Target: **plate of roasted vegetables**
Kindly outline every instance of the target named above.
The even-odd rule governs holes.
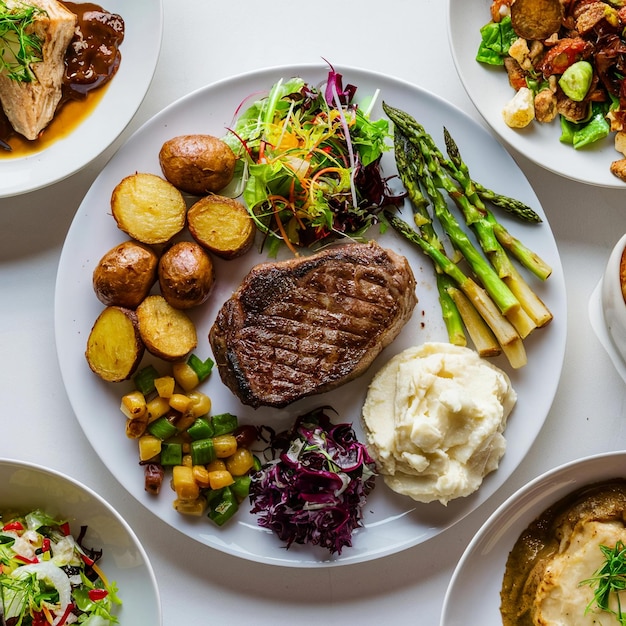
[[[160,3],[141,1],[130,4],[114,0],[100,3],[62,2],[55,0],[35,0],[28,2],[0,6],[0,39],[4,51],[0,74],[0,159],[2,172],[0,176],[0,197],[8,197],[36,190],[67,178],[94,160],[114,142],[131,120],[144,98],[155,70],[161,43],[162,8]]]
[[[153,514],[196,541],[240,558],[289,567],[329,567],[379,558],[426,541],[449,528],[489,498],[516,468],[540,431],[556,391],[565,348],[566,307],[562,269],[552,233],[533,190],[506,151],[487,132],[452,105],[417,86],[364,70],[318,64],[265,69],[209,85],[172,104],[135,133],[104,168],[85,198],[68,233],[58,270],[55,309],[56,342],[63,379],[78,421],[95,450],[123,486]],[[396,353],[428,343],[427,352],[450,342],[475,348],[510,380],[516,401],[505,431],[508,444],[499,464],[473,493],[424,502],[390,489],[381,477],[360,416],[373,377]],[[499,237],[499,271],[467,226],[466,217]],[[196,267],[211,260],[209,289],[196,280],[172,280],[172,266]],[[221,165],[182,171],[181,144],[203,162],[219,153]],[[123,269],[115,281],[106,278],[128,263],[128,249],[150,269],[147,282]],[[135,219],[145,205],[160,207],[167,219]],[[171,296],[172,282],[199,288],[186,291],[187,303]],[[509,275],[511,288],[496,280],[498,271]],[[171,263],[183,249],[186,262]],[[156,188],[161,202],[147,201]],[[454,198],[470,213],[459,213]],[[503,441],[500,431],[487,438]]]
[[[616,51],[623,47],[624,13],[616,4],[606,1],[584,2],[485,0],[462,1],[448,0],[449,42],[458,73],[470,98],[487,123],[499,137],[515,150],[539,165],[566,178],[603,187],[623,188],[625,182],[623,76],[621,57]]]

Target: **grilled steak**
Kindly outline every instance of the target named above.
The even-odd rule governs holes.
[[[406,258],[371,242],[341,245],[310,256],[256,265],[244,279],[240,287],[222,307],[208,335],[222,380],[246,405],[283,407],[303,397],[331,390],[363,374],[384,347],[393,341],[410,317],[416,303],[414,276]]]
[[[42,62],[32,64],[32,68],[35,78],[32,82],[18,82],[5,75],[0,75],[0,100],[6,115],[14,129],[29,140],[36,139],[41,130],[46,127],[53,117],[62,95],[62,82],[65,69],[64,58],[66,50],[74,34],[74,29],[77,22],[76,16],[56,0],[30,0],[27,4],[39,7],[43,12],[36,17],[33,27],[34,32],[43,39]]]

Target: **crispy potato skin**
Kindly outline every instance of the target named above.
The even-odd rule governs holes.
[[[218,138],[208,135],[195,134],[177,136],[165,142],[159,153],[159,162],[165,178],[182,191],[199,196],[220,191],[230,183],[234,174],[236,158],[230,147]]]
[[[167,243],[185,227],[187,205],[180,190],[162,177],[149,173],[138,172],[122,179],[112,192],[111,203],[112,214],[119,228],[133,239],[145,244],[152,245]]]
[[[107,306],[118,306],[135,309],[148,294],[157,278],[158,255],[149,247],[138,242],[128,240],[110,249],[101,259],[94,269],[93,276],[93,288],[98,299]]]
[[[137,315],[133,310],[117,306],[109,306],[102,311],[96,320],[88,338],[85,356],[91,370],[106,382],[119,382],[129,379],[136,370],[143,356],[145,348],[139,332]]]
[[[214,284],[215,276],[213,263],[209,255],[201,246],[194,242],[184,241],[175,244],[163,253],[158,263],[158,277],[161,293],[170,305],[178,309],[188,309],[204,303],[209,297]]]
[[[564,15],[564,10],[560,0],[515,0],[511,6],[511,22],[514,30],[518,36],[528,40],[543,40],[549,37],[560,29]]]
[[[188,211],[187,218],[189,231],[194,239],[203,247],[223,259],[233,259],[246,253],[253,245],[256,232],[256,227],[246,208],[239,202],[233,199],[217,195],[211,195],[197,201]]]
[[[154,355],[167,361],[175,361],[188,355],[197,345],[197,334],[194,324],[184,311],[172,307],[162,295],[148,295],[137,308],[137,321],[140,335],[146,349]]]

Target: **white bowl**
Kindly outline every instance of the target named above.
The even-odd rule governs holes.
[[[86,538],[89,545],[103,550],[103,556],[99,564],[109,580],[117,582],[122,605],[115,611],[121,625],[159,626],[162,622],[160,598],[155,576],[147,555],[133,531],[120,515],[102,498],[92,490],[75,480],[56,471],[32,464],[10,459],[0,459],[0,511],[26,512],[38,508],[57,518],[67,520],[75,536],[83,525],[87,526]]]
[[[500,592],[508,554],[524,529],[549,507],[567,495],[587,485],[626,476],[626,451],[599,454],[572,461],[553,469],[534,479],[511,496],[493,513],[470,542],[453,573],[444,601],[440,626],[464,626],[478,623],[482,626],[501,626],[500,603]]]
[[[623,295],[620,278],[620,265],[622,254],[626,246],[626,234],[618,242],[613,249],[608,260],[602,280],[601,295],[603,314],[606,325],[611,338],[622,357],[626,359],[626,303]]]

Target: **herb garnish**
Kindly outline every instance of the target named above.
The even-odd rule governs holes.
[[[25,4],[17,4],[10,8],[4,0],[0,0],[0,73],[18,82],[30,82],[35,78],[30,64],[42,61],[42,51],[43,41],[31,28],[37,16],[43,12],[40,8]]]
[[[596,607],[616,617],[622,626],[626,626],[626,613],[622,612],[619,592],[626,590],[626,547],[620,539],[612,549],[604,545],[599,546],[605,559],[604,563],[594,574],[591,578],[582,581],[578,584],[594,587],[594,599],[586,606],[585,615]],[[616,611],[609,607],[611,593],[616,593],[617,607]]]

